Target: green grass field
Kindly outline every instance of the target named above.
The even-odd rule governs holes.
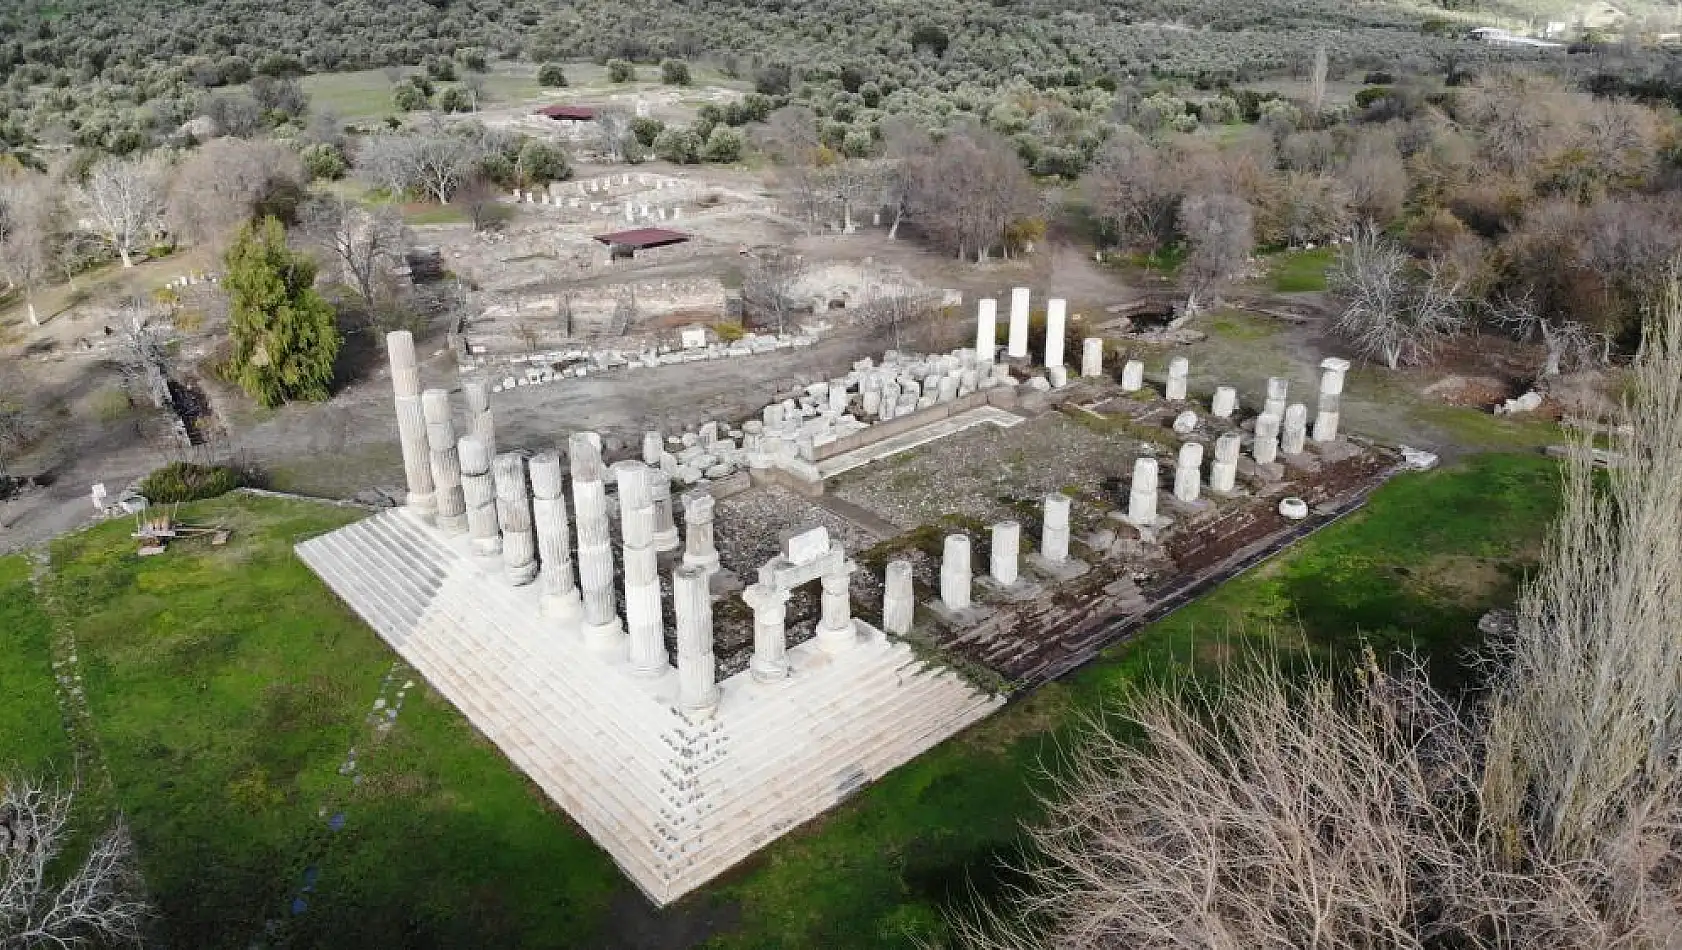
[[[183,519],[229,523],[234,539],[224,548],[181,546],[161,558],[137,559],[122,521],[62,540],[53,547],[55,602],[78,632],[89,700],[118,799],[134,824],[150,892],[160,907],[159,943],[198,947],[245,947],[274,925],[270,946],[666,946],[613,909],[629,888],[607,859],[450,708],[417,682],[388,733],[370,724],[375,698],[391,698],[412,673],[393,669],[394,656],[290,554],[293,542],[347,521],[351,512],[304,503],[232,496],[182,510]],[[1557,468],[1538,456],[1488,454],[1449,470],[1402,476],[1376,494],[1365,510],[1170,616],[1075,674],[1040,690],[870,787],[844,806],[779,842],[666,917],[723,921],[708,947],[905,947],[940,932],[944,912],[1011,881],[1002,863],[1017,855],[1045,777],[1087,716],[1106,707],[1124,686],[1188,668],[1206,674],[1249,648],[1276,649],[1334,664],[1362,644],[1420,648],[1446,682],[1459,682],[1480,611],[1508,599],[1545,531],[1556,497]],[[12,734],[28,723],[28,762],[62,762],[51,684],[44,644],[49,624],[29,590],[27,562],[0,560],[0,645],[14,661],[0,675],[0,704]],[[354,746],[360,783],[340,771]]]
[[[1272,255],[1269,261],[1269,280],[1274,291],[1283,293],[1325,291],[1327,287],[1326,271],[1336,257],[1336,249],[1329,247],[1320,247],[1313,250],[1287,251]]]

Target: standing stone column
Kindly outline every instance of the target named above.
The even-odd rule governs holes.
[[[1236,433],[1226,433],[1219,437],[1215,443],[1214,460],[1212,464],[1209,483],[1212,491],[1230,494],[1234,489],[1237,463],[1241,447],[1241,437]]]
[[[982,298],[978,304],[976,343],[977,360],[981,362],[993,362],[997,346],[997,300],[993,298]]]
[[[428,523],[435,518],[436,507],[427,431],[419,384],[418,370],[412,335],[408,330],[388,332],[386,340],[407,488],[406,506]]]
[[[491,472],[491,454],[477,437],[469,435],[458,440],[458,456],[462,474],[462,484],[468,529],[475,553],[484,557],[499,556],[502,547],[494,478]]]
[[[1175,357],[1169,362],[1168,374],[1165,387],[1165,399],[1172,401],[1182,401],[1186,399],[1189,370],[1189,360],[1183,357]]]
[[[1142,361],[1136,360],[1129,360],[1124,363],[1121,381],[1121,387],[1124,392],[1135,392],[1141,390],[1144,384],[1144,365]]]
[[[617,613],[617,600],[604,480],[606,473],[598,449],[588,433],[574,433],[569,440],[569,456],[578,542],[578,560],[584,608],[584,633],[587,646],[594,651],[611,656],[621,655],[625,649],[625,631]]]
[[[464,398],[468,408],[467,423],[468,434],[474,436],[485,448],[488,454],[493,457],[497,454],[494,421],[489,402],[489,391],[486,383],[481,380],[467,380],[462,383]]]
[[[1201,468],[1204,452],[1204,445],[1196,442],[1187,442],[1181,446],[1178,456],[1174,486],[1174,493],[1177,499],[1183,502],[1191,503],[1199,501],[1201,487]]]
[[[565,499],[562,464],[558,452],[550,451],[530,459],[529,469],[533,498],[533,518],[537,539],[543,595],[543,611],[547,615],[572,623],[582,616],[582,601],[575,578],[572,561],[568,512]]]
[[[965,534],[952,534],[945,537],[941,570],[941,600],[946,609],[957,612],[971,607],[971,589],[972,579],[970,538]]]
[[[771,683],[785,679],[790,671],[786,655],[787,648],[785,622],[788,591],[780,590],[757,583],[746,588],[742,595],[744,601],[754,610],[754,649],[749,669],[754,679],[762,683]]]
[[[651,466],[660,466],[664,452],[664,438],[662,433],[656,430],[651,430],[644,433],[642,444],[642,459],[645,464]]]
[[[1103,339],[1096,337],[1083,338],[1082,351],[1081,377],[1100,377],[1103,372]]]
[[[1012,289],[1007,356],[1013,358],[1028,358],[1030,300],[1030,289],[1023,286]]]
[[[1157,516],[1157,497],[1159,486],[1159,465],[1157,459],[1148,456],[1135,459],[1130,489],[1128,521],[1139,528],[1154,528]]]
[[[1066,310],[1066,300],[1062,298],[1051,298],[1047,302],[1044,366],[1049,368],[1064,366]]]
[[[719,691],[716,684],[716,663],[713,651],[714,637],[711,602],[707,572],[697,567],[679,566],[673,574],[673,603],[677,634],[677,665],[680,709],[691,714],[705,714],[715,710],[719,697]]]
[[[883,630],[896,635],[905,635],[911,629],[915,610],[913,576],[913,567],[910,561],[901,559],[889,562],[886,568],[883,608]]]
[[[639,461],[628,460],[616,463],[612,468],[617,482],[621,516],[623,583],[626,601],[625,616],[629,642],[629,657],[633,673],[642,676],[659,676],[668,669],[668,656],[665,644],[657,558],[654,542],[654,510],[648,477],[649,469]]]
[[[683,496],[685,515],[685,551],[682,558],[683,565],[698,568],[710,574],[720,570],[720,558],[714,542],[713,524],[715,501],[709,491],[699,490],[689,492]]]
[[[1276,460],[1279,448],[1279,438],[1281,419],[1277,416],[1265,413],[1257,417],[1252,451],[1254,459],[1258,464],[1265,465],[1271,464]]]
[[[497,496],[497,515],[503,531],[502,554],[506,578],[515,586],[531,583],[537,575],[536,542],[524,458],[519,453],[510,452],[497,455],[492,462]]]
[[[1340,418],[1340,403],[1345,375],[1350,367],[1349,361],[1331,356],[1320,363],[1323,372],[1320,385],[1318,406],[1312,436],[1316,443],[1328,443],[1337,440]]]
[[[989,561],[990,578],[1000,587],[1009,587],[1017,583],[1020,577],[1019,568],[1021,525],[1016,521],[1004,521],[993,525],[991,531],[991,551]]]
[[[1048,563],[1059,564],[1069,560],[1071,498],[1060,491],[1046,495],[1044,502],[1042,540],[1040,554]]]
[[[1307,426],[1307,407],[1299,403],[1290,405],[1286,410],[1283,421],[1281,450],[1287,455],[1299,455],[1304,452]]]
[[[1216,418],[1225,419],[1230,419],[1236,410],[1237,402],[1237,393],[1233,387],[1225,386],[1219,386],[1214,392],[1211,402],[1211,415]]]
[[[1289,379],[1282,377],[1269,377],[1266,384],[1266,397],[1263,409],[1263,414],[1271,414],[1278,418],[1282,419],[1287,408],[1289,387]]]
[[[674,515],[670,476],[659,468],[649,467],[646,471],[654,512],[654,546],[657,552],[675,551],[680,545],[680,539]]]
[[[837,559],[837,566],[821,575],[821,604],[820,619],[815,632],[815,639],[821,649],[830,654],[839,653],[857,646],[857,631],[850,614],[850,576],[855,566],[843,557]]]
[[[465,500],[462,492],[460,463],[447,392],[441,389],[428,389],[421,396],[435,497],[438,527],[450,533],[463,533],[466,529]]]

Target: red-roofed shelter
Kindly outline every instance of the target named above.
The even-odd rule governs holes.
[[[588,107],[567,105],[551,105],[538,110],[538,114],[557,121],[592,121],[596,119],[596,110]]]
[[[609,246],[618,246],[629,247],[635,250],[644,250],[682,243],[691,240],[691,235],[674,230],[650,227],[626,230],[593,236],[594,240]]]

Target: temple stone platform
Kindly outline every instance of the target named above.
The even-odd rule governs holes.
[[[841,652],[826,651],[814,640],[787,649],[788,677],[765,683],[746,672],[720,682],[718,705],[707,715],[690,715],[678,708],[678,674],[635,677],[626,658],[590,652],[576,626],[542,616],[540,584],[511,587],[503,578],[503,562],[474,555],[468,535],[446,535],[406,509],[394,509],[297,545],[297,554],[397,652],[577,821],[655,903],[664,905],[711,880],[780,835],[827,810],[866,784],[999,708],[1004,698],[985,694],[951,672],[924,664],[906,647],[855,617],[857,645]]]

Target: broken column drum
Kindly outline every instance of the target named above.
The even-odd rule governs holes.
[[[1103,370],[1103,339],[1096,337],[1088,337],[1083,340],[1082,347],[1082,353],[1081,376],[1089,378],[1102,376]]]
[[[1047,301],[1044,364],[1048,368],[1064,366],[1066,310],[1066,300],[1062,298],[1052,298]]]
[[[645,477],[648,482],[653,507],[654,525],[654,546],[657,552],[675,551],[680,545],[680,539],[674,516],[670,476],[657,467],[647,467]]]
[[[1021,524],[1015,521],[1006,521],[993,524],[991,531],[991,551],[989,559],[990,578],[999,586],[1008,587],[1016,584],[1019,579],[1019,564],[1021,533]]]
[[[1288,403],[1289,379],[1282,377],[1269,377],[1266,384],[1266,396],[1262,414],[1271,414],[1282,420]]]
[[[536,542],[524,456],[508,451],[493,458],[493,471],[497,496],[497,515],[503,531],[502,552],[505,576],[515,586],[531,583],[537,577]]]
[[[674,615],[677,631],[677,666],[680,709],[692,714],[703,714],[715,709],[719,698],[713,643],[714,636],[708,572],[700,568],[686,565],[678,568],[673,574],[673,597]]]
[[[1210,490],[1228,494],[1234,490],[1237,464],[1241,446],[1241,436],[1236,433],[1228,433],[1219,437],[1216,441],[1209,482]]]
[[[467,434],[474,436],[483,445],[490,456],[494,457],[497,453],[494,420],[490,407],[488,386],[483,380],[467,380],[462,383],[462,389],[467,408]]]
[[[957,611],[968,609],[971,604],[971,589],[972,579],[970,538],[964,534],[952,534],[945,537],[941,570],[941,602],[948,610]]]
[[[698,568],[710,574],[720,569],[720,558],[714,542],[714,520],[715,501],[711,494],[705,491],[692,491],[683,497],[684,509],[685,549],[682,560],[683,565]]]
[[[977,359],[982,362],[993,362],[997,345],[997,300],[992,298],[982,298],[978,304],[976,340]]]
[[[1170,362],[1165,387],[1165,399],[1172,401],[1182,401],[1186,399],[1189,370],[1189,361],[1183,357],[1175,357]]]
[[[569,457],[578,543],[577,555],[584,609],[584,632],[586,643],[591,649],[604,654],[617,655],[625,649],[624,628],[617,614],[617,600],[604,479],[606,474],[599,452],[589,433],[576,433],[569,439]]]
[[[434,518],[436,510],[429,446],[412,335],[409,331],[394,331],[386,335],[386,340],[407,489],[405,505],[425,520],[430,521]]]
[[[896,560],[888,563],[885,574],[883,610],[883,630],[896,635],[905,635],[911,628],[915,610],[913,576],[913,567],[910,561]]]
[[[1200,499],[1201,485],[1201,468],[1204,452],[1204,445],[1196,442],[1187,442],[1181,446],[1178,455],[1174,486],[1175,497],[1180,501],[1188,503],[1196,502]]]
[[[1283,419],[1281,449],[1285,455],[1301,455],[1305,448],[1307,421],[1307,407],[1299,403],[1288,406]]]
[[[660,466],[665,450],[663,434],[658,431],[646,431],[643,437],[641,454],[643,462],[650,466]]]
[[[563,469],[559,453],[551,451],[532,458],[529,463],[534,527],[537,537],[544,614],[572,621],[581,616],[582,602],[572,564],[569,519],[564,490]]]
[[[1044,501],[1042,540],[1040,554],[1048,562],[1056,564],[1068,561],[1069,555],[1071,498],[1059,492],[1047,495]]]
[[[1223,419],[1230,419],[1236,410],[1237,404],[1237,393],[1233,387],[1219,386],[1214,392],[1211,402],[1211,415],[1216,418]]]
[[[1144,382],[1144,365],[1142,361],[1136,360],[1129,360],[1124,363],[1121,381],[1121,387],[1124,392],[1136,392],[1143,388]]]
[[[462,486],[469,534],[475,554],[485,557],[494,557],[501,553],[500,520],[497,512],[495,482],[491,470],[491,454],[477,437],[469,435],[458,440],[458,458],[462,474]]]
[[[440,529],[453,533],[465,532],[467,526],[458,452],[447,391],[440,389],[428,389],[422,395],[421,400],[425,423],[435,497],[437,524]]]
[[[1150,528],[1154,526],[1157,514],[1157,497],[1159,486],[1159,463],[1154,457],[1142,457],[1135,460],[1129,496],[1128,521],[1137,527]]]
[[[835,552],[833,565],[821,575],[820,619],[814,636],[821,648],[830,653],[838,653],[857,645],[857,631],[850,614],[850,577],[855,565],[846,560],[838,545],[831,549]]]
[[[1320,385],[1318,406],[1312,434],[1313,440],[1318,443],[1328,443],[1337,440],[1340,418],[1340,404],[1345,375],[1350,367],[1350,363],[1342,358],[1331,357],[1323,360],[1320,365],[1323,371]]]
[[[1028,358],[1030,302],[1030,292],[1028,288],[1019,287],[1012,290],[1007,355],[1012,358]]]
[[[657,554],[654,542],[654,508],[649,481],[650,469],[639,461],[625,460],[612,466],[619,494],[626,629],[629,639],[629,658],[633,674],[645,676],[661,676],[669,667],[665,642]]]
[[[1259,464],[1266,465],[1274,463],[1278,455],[1281,420],[1278,416],[1265,413],[1256,419],[1252,452],[1254,460]]]

